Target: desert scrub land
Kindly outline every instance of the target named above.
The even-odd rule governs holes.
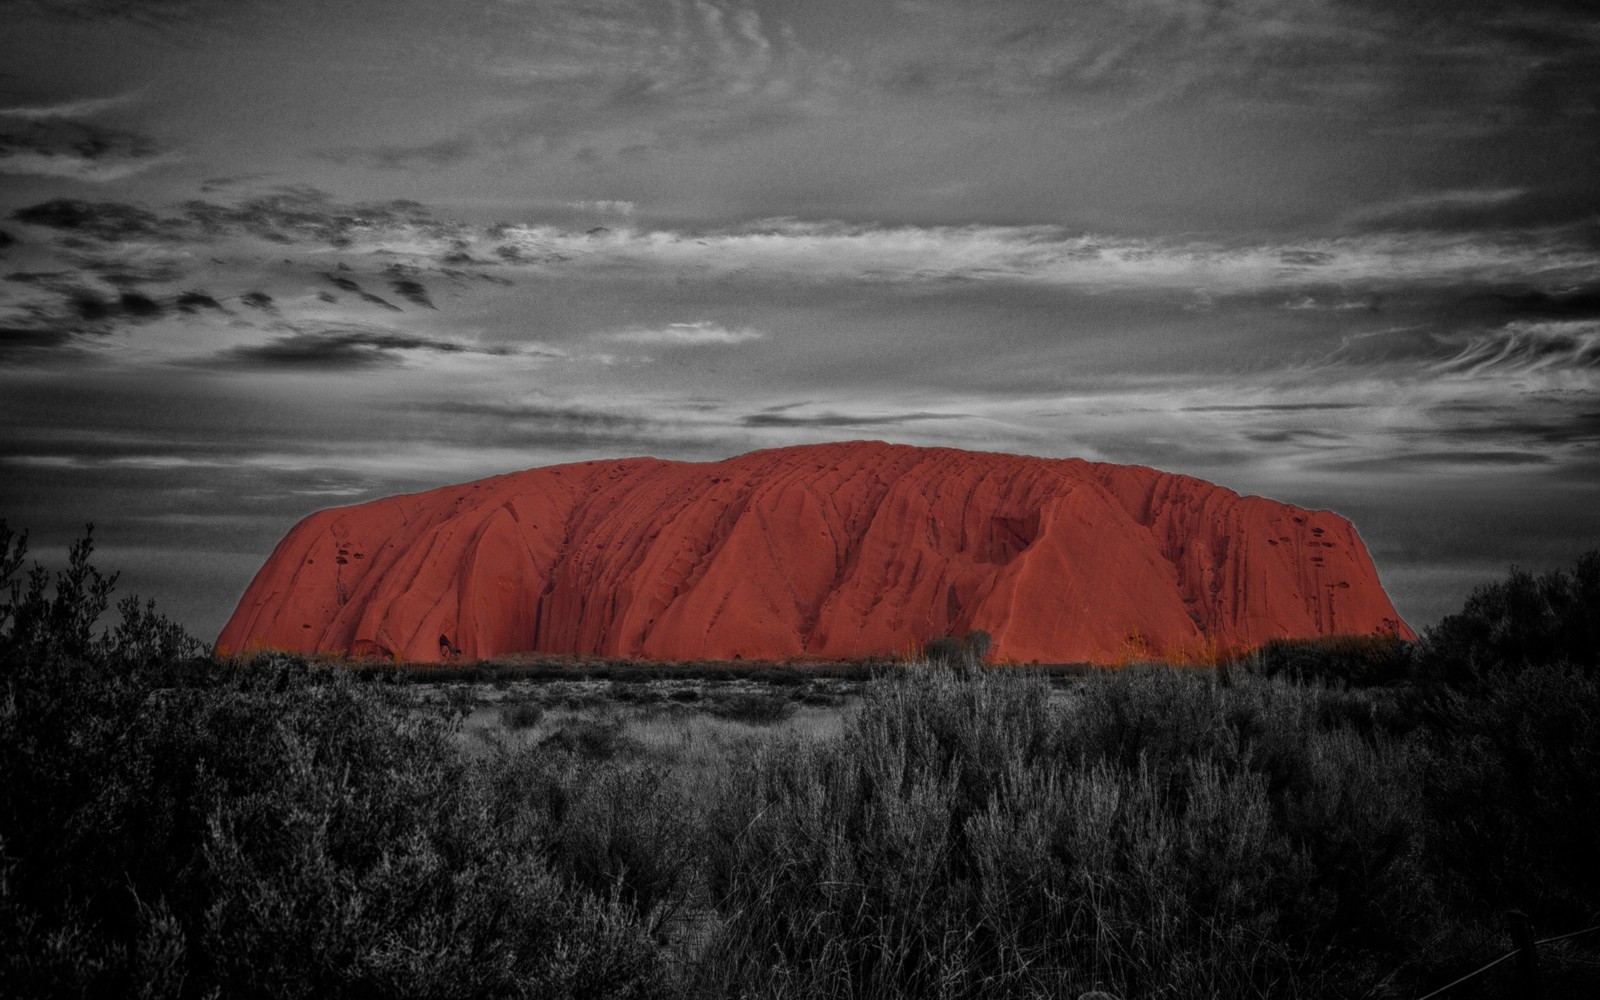
[[[1418,997],[1509,951],[1507,912],[1524,912],[1541,939],[1599,924],[1600,554],[1542,578],[1519,573],[1481,591],[1416,646],[1371,640],[1281,643],[1218,670],[1138,668],[1068,678],[959,664],[841,677],[476,678],[421,685],[402,672],[335,670],[282,656],[221,665],[151,606],[125,600],[101,632],[112,581],[92,568],[87,537],[64,574],[23,573],[24,549],[0,534],[0,992],[7,996],[1042,997]],[[1541,946],[1544,995],[1585,998],[1600,992],[1600,933]],[[1516,996],[1512,961],[1447,991],[1449,998]]]

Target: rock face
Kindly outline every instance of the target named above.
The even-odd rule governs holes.
[[[992,659],[1107,663],[1151,656],[1185,660],[1257,645],[1271,638],[1391,632],[1410,639],[1352,525],[1337,515],[1236,494],[1203,481],[1140,467],[854,442],[759,451],[712,464],[629,459],[544,468],[312,514],[287,534],[255,578],[216,643],[221,654],[267,649],[440,660],[442,636],[466,658],[535,651],[659,659],[832,657],[911,653],[929,638],[983,629],[993,636]]]

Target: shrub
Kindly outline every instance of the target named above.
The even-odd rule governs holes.
[[[89,563],[86,537],[47,601],[40,568],[8,594],[0,638],[0,935],[0,993],[7,995],[443,996],[447,997],[660,995],[673,984],[634,909],[613,890],[574,892],[571,878],[551,867],[536,823],[494,811],[487,778],[466,761],[452,725],[412,710],[402,691],[278,656],[174,679],[151,659],[190,645],[147,606],[128,605],[120,631],[90,642],[84,632],[111,592]],[[26,549],[6,535],[3,584],[13,583]]]
[[[565,752],[596,760],[608,760],[618,753],[624,742],[621,721],[613,716],[601,719],[578,718],[569,720],[539,743],[540,747],[548,750]]]
[[[654,930],[684,907],[695,889],[699,836],[695,809],[662,769],[646,764],[599,761],[572,754],[551,754],[544,748],[524,748],[481,762],[481,770],[491,794],[491,810],[528,833],[562,875],[598,898],[614,900]]]
[[[1201,675],[1157,670],[1124,672],[1087,683],[1073,703],[1052,703],[1044,679],[1022,674],[911,673],[870,683],[861,712],[840,744],[775,743],[726,777],[709,815],[710,885],[726,916],[721,970],[737,970],[738,990],[876,996],[1068,995],[1099,987],[1120,995],[1247,996],[1344,991],[1347,976],[1370,987],[1405,959],[1405,949],[1430,932],[1435,900],[1415,863],[1422,835],[1414,744],[1324,721],[1318,690],[1259,680],[1222,691]]]
[[[1254,672],[1269,676],[1284,676],[1315,683],[1349,685],[1363,687],[1401,682],[1408,678],[1413,663],[1413,645],[1392,635],[1343,635],[1308,639],[1272,639],[1243,660],[1243,665]]]
[[[68,568],[54,577],[54,596],[46,595],[53,578],[43,566],[35,562],[24,583],[19,576],[27,554],[27,534],[15,535],[4,521],[0,519],[0,594],[4,595],[0,608],[0,629],[6,651],[27,655],[88,657],[95,652],[94,626],[107,607],[118,575],[105,576],[91,564],[93,524],[87,525],[84,537],[71,545]]]
[[[974,668],[982,663],[992,645],[992,637],[985,630],[973,630],[963,637],[943,636],[930,639],[923,645],[921,653],[923,659],[933,666]]]
[[[1595,795],[1595,775],[1600,773],[1600,678],[1592,671],[1561,664],[1550,666],[1528,666],[1501,674],[1493,687],[1468,694],[1444,691],[1432,702],[1428,736],[1431,750],[1426,773],[1435,859],[1467,894],[1492,910],[1519,908],[1544,925],[1560,928],[1589,921],[1600,906],[1600,867],[1596,867],[1594,831],[1600,830],[1600,796]]]
[[[783,721],[791,716],[797,710],[786,692],[780,691],[758,693],[747,692],[736,693],[717,698],[709,706],[708,711],[720,717],[753,725],[772,725]]]
[[[537,725],[544,715],[544,708],[535,702],[519,702],[502,708],[500,715],[502,727],[515,730],[531,729]]]
[[[1514,568],[1505,580],[1476,588],[1459,613],[1447,616],[1425,634],[1422,644],[1421,668],[1426,675],[1461,682],[1479,679],[1494,672],[1531,664],[1568,663],[1590,669],[1600,664],[1600,550],[1581,555],[1572,571],[1558,569],[1538,576]]]

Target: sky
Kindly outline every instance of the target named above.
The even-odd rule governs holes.
[[[1544,571],[1600,544],[1600,15],[1587,0],[534,0],[0,0],[0,515],[49,561],[94,522],[97,562],[203,638],[212,638],[279,537],[310,511],[542,465],[628,455],[704,461],[789,444],[861,438],[1152,466],[1352,518],[1402,616],[1424,629],[1513,565]]]

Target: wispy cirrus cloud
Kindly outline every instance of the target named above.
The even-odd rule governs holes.
[[[392,170],[433,170],[472,160],[547,153],[556,148],[587,162],[616,159],[636,161],[662,152],[758,134],[809,118],[832,102],[845,67],[835,58],[816,56],[803,46],[792,29],[745,0],[696,0],[660,3],[643,0],[566,0],[533,3],[514,0],[487,12],[495,26],[487,53],[480,37],[469,50],[444,49],[444,63],[482,81],[492,95],[478,115],[455,131],[411,142],[325,147],[314,155],[326,160]]]
[[[314,189],[287,188],[227,203],[193,200],[166,214],[124,203],[59,199],[18,210],[11,218],[21,223],[104,240],[200,240],[248,236],[286,247],[333,248],[354,254],[381,255],[397,265],[434,270],[467,268],[483,275],[676,275],[687,278],[875,284],[1011,283],[1063,288],[1203,290],[1216,295],[1321,289],[1339,297],[1285,298],[1291,309],[1371,305],[1359,297],[1364,288],[1447,283],[1491,290],[1505,283],[1505,295],[1540,296],[1553,307],[1581,299],[1600,265],[1600,249],[1561,229],[1539,228],[1506,232],[1402,230],[1275,242],[1216,241],[1087,234],[1051,225],[892,226],[784,218],[713,229],[654,229],[627,222],[584,229],[544,224],[473,226],[443,218],[416,201],[346,204]],[[729,339],[729,334],[675,327],[638,336],[663,340]]]
[[[1045,0],[991,5],[948,0],[923,0],[905,22],[905,38],[886,46],[874,77],[891,91],[922,95],[969,95],[996,100],[1066,101],[1080,112],[1060,120],[1067,128],[1104,125],[1154,104],[1185,99],[1208,101],[1254,115],[1279,115],[1310,107],[1337,117],[1361,116],[1374,128],[1465,133],[1505,129],[1533,114],[1548,119],[1594,113],[1595,79],[1587,69],[1600,49],[1600,32],[1584,6],[1555,0],[1528,4],[1496,0],[1454,6],[1430,2],[1400,4],[1199,0],[1062,6]]]
[[[1303,240],[1292,243],[1230,244],[1076,234],[1053,226],[893,227],[780,218],[720,231],[682,232],[620,228],[584,233],[539,226],[503,227],[493,233],[499,256],[549,271],[656,269],[698,275],[760,275],[812,282],[935,283],[958,281],[1034,283],[1054,286],[1204,288],[1222,293],[1320,284],[1485,281],[1536,274],[1553,281],[1589,275],[1600,262],[1600,251],[1552,233],[1501,239],[1491,235],[1423,232]]]

